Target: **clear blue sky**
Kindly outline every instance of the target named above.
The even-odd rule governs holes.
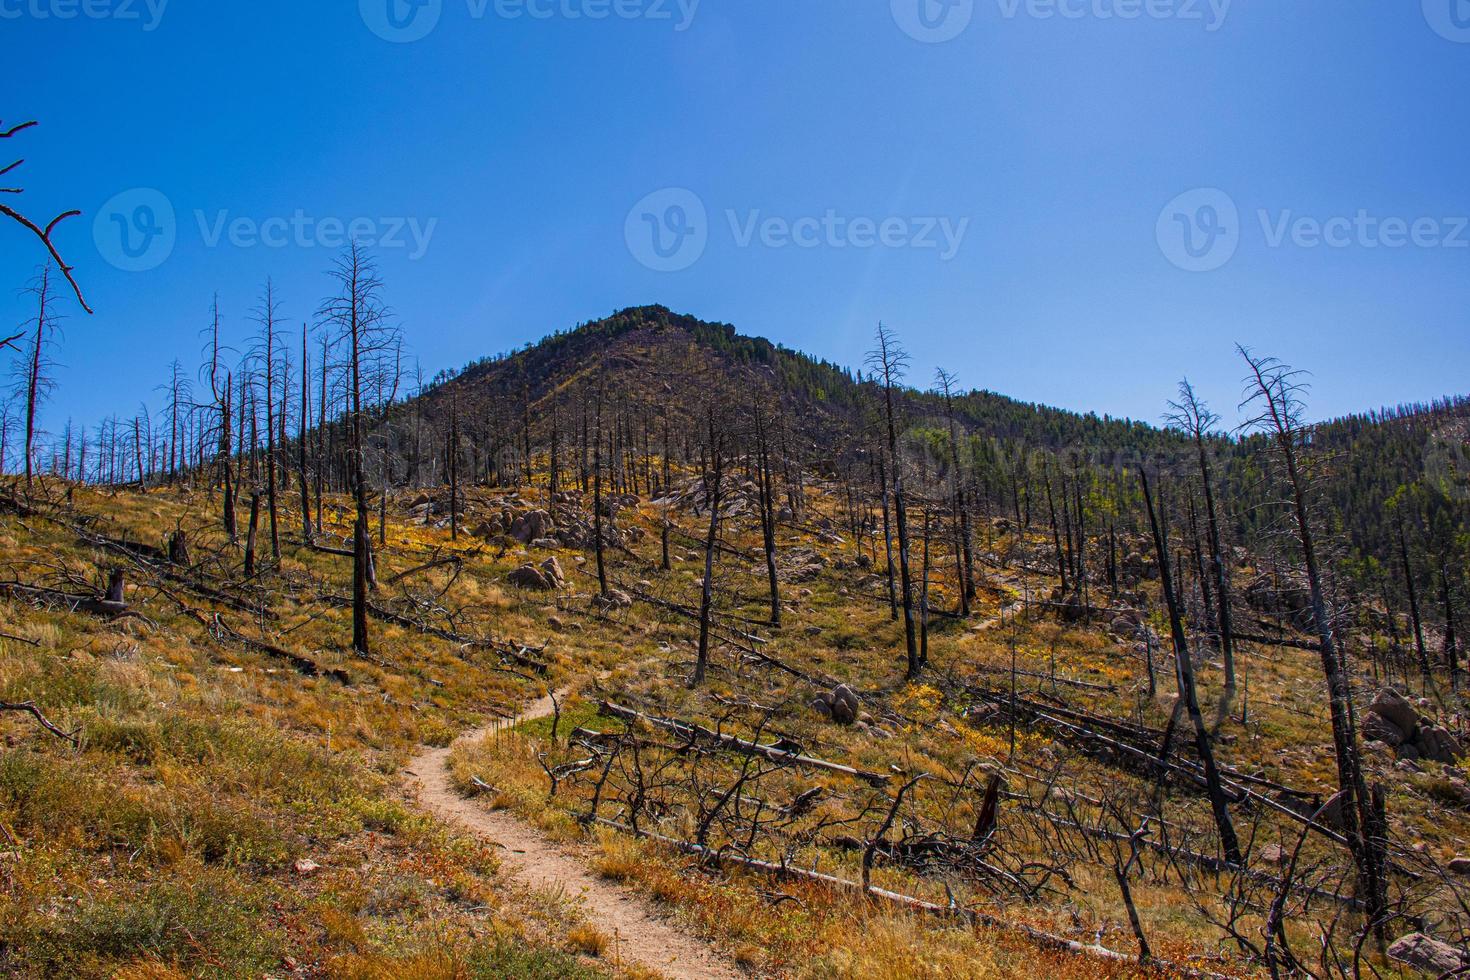
[[[98,314],[69,316],[51,425],[136,410],[176,355],[194,365],[212,293],[219,292],[229,334],[242,337],[263,279],[274,276],[289,320],[305,319],[326,292],[332,230],[291,231],[278,219],[365,219],[385,233],[401,218],[431,232],[426,247],[379,248],[388,295],[428,375],[633,304],[660,303],[844,363],[858,364],[880,317],[909,345],[920,384],[942,363],[970,385],[1056,405],[1154,420],[1185,373],[1231,418],[1241,372],[1232,344],[1253,344],[1315,371],[1314,414],[1327,415],[1470,389],[1470,108],[1470,3],[1454,0],[1254,0],[1064,0],[973,0],[971,6],[914,0],[702,0],[594,0],[391,0],[223,3],[147,0],[0,0],[0,120],[43,122],[1,148],[25,159],[23,205],[38,219],[72,206],[86,211],[56,234]],[[173,252],[148,271],[125,271],[118,220],[145,223],[135,188],[157,189],[175,213]],[[33,240],[0,226],[0,327],[25,319],[30,305],[16,295],[41,256]],[[670,244],[695,243],[667,261],[687,268],[656,272],[651,220]],[[686,188],[706,215],[672,211],[666,188]],[[1333,247],[1317,242],[1302,217],[1336,224]],[[954,255],[928,218],[964,231]],[[408,44],[386,41],[379,33],[432,31]],[[252,228],[288,241],[277,249],[251,239]],[[222,216],[244,231],[212,236]],[[811,247],[792,246],[773,216]]]

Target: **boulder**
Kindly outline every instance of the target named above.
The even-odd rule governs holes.
[[[1142,580],[1152,580],[1159,576],[1157,562],[1151,558],[1146,558],[1141,552],[1129,552],[1122,561],[1122,568],[1125,579],[1132,584]]]
[[[1420,933],[1412,933],[1397,940],[1389,946],[1387,953],[1388,957],[1425,972],[1437,975],[1449,974],[1460,970],[1470,963],[1470,956],[1465,951]]]
[[[1378,715],[1392,723],[1403,733],[1405,741],[1412,739],[1418,726],[1418,715],[1411,703],[1392,688],[1381,689],[1364,712]]]
[[[1398,725],[1376,712],[1368,711],[1364,713],[1361,730],[1363,739],[1368,742],[1378,742],[1396,749],[1406,741],[1405,733]]]
[[[546,538],[551,528],[551,521],[550,516],[545,510],[535,510],[515,517],[510,523],[509,535],[522,544],[528,544],[535,540]]]
[[[565,585],[566,577],[556,557],[552,555],[539,565],[539,570],[544,577],[558,588]]]
[[[1439,763],[1450,764],[1459,760],[1464,754],[1463,748],[1455,737],[1442,726],[1421,724],[1414,744],[1419,750],[1421,758]]]
[[[870,721],[872,717],[861,711],[861,703],[851,688],[844,684],[838,686],[831,691],[819,695],[809,704],[814,710],[835,722],[844,725],[854,725],[865,717]]]
[[[1450,860],[1446,867],[1449,873],[1459,876],[1470,876],[1470,858],[1464,857],[1457,857]]]
[[[849,725],[857,721],[861,710],[860,700],[849,686],[844,684],[837,687],[831,692],[832,702],[832,716],[834,721],[844,725]]]
[[[610,589],[605,596],[601,595],[594,598],[594,604],[599,608],[607,610],[616,609],[625,609],[632,606],[632,598],[626,593],[617,589]]]
[[[516,569],[509,574],[508,579],[510,584],[519,588],[541,591],[548,591],[556,588],[556,583],[548,578],[542,571],[532,564],[525,564]]]

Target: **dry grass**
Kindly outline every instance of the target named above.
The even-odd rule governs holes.
[[[268,577],[272,638],[352,677],[352,685],[302,675],[258,652],[218,641],[164,596],[143,594],[144,611],[155,626],[0,604],[7,630],[41,646],[0,639],[0,696],[36,699],[57,723],[83,732],[80,749],[68,748],[17,717],[0,716],[0,822],[15,842],[0,881],[1,967],[19,975],[265,975],[289,962],[331,976],[582,976],[594,969],[557,949],[616,961],[595,923],[569,927],[557,903],[529,901],[499,883],[492,853],[423,819],[401,795],[399,769],[419,744],[446,745],[459,732],[575,679],[584,694],[565,703],[555,748],[549,719],[453,752],[451,770],[461,790],[530,819],[557,840],[586,845],[597,873],[642,891],[760,975],[850,977],[1132,976],[1143,970],[1040,949],[1014,932],[958,928],[795,881],[707,869],[657,846],[582,825],[590,780],[572,780],[550,801],[540,761],[571,758],[565,739],[575,727],[610,728],[585,681],[609,670],[603,691],[619,700],[752,734],[759,713],[732,711],[716,699],[779,705],[774,727],[815,754],[879,772],[895,766],[957,779],[975,766],[1052,773],[1073,795],[1143,798],[1148,784],[1085,759],[1041,729],[1012,732],[1003,723],[969,724],[954,682],[1001,685],[1013,654],[1022,670],[1113,688],[1079,697],[1077,690],[1028,678],[1021,688],[1067,698],[1087,710],[1161,727],[1172,703],[1145,695],[1141,657],[1097,628],[1036,617],[1007,630],[972,631],[966,623],[937,619],[930,639],[935,670],[918,685],[901,682],[901,628],[890,620],[879,583],[851,565],[855,549],[782,528],[782,547],[814,548],[828,563],[818,576],[785,586],[787,623],[764,651],[861,686],[890,738],[831,725],[806,708],[812,688],[718,646],[706,689],[686,689],[692,624],[641,604],[608,616],[589,605],[590,577],[570,550],[559,555],[573,582],[569,594],[525,594],[504,585],[506,572],[541,555],[513,547],[498,559],[466,537],[451,546],[443,529],[417,525],[392,507],[383,570],[409,567],[428,548],[458,548],[464,569],[428,571],[407,584],[456,609],[456,629],[546,644],[551,676],[528,683],[437,638],[375,622],[373,664],[350,655],[348,610],[317,602],[315,582],[345,590],[343,560],[292,546]],[[1334,778],[1321,687],[1310,653],[1251,652],[1245,658],[1253,717],[1220,722],[1221,753],[1231,765],[1324,791]],[[1135,948],[1108,864],[1076,861],[1071,883],[1031,904],[999,904],[960,888],[957,897],[1002,917],[1127,952]],[[76,506],[112,534],[152,543],[182,521],[203,550],[219,547],[212,500],[203,493],[104,494],[81,489]],[[1220,936],[1173,880],[1161,875],[1134,884],[1141,918],[1158,954],[1246,973],[1244,960],[1219,961]],[[1378,773],[1389,784],[1393,827],[1443,859],[1463,848],[1467,819],[1443,804],[1445,773]],[[5,562],[30,577],[57,563],[84,577],[112,559],[57,525],[0,515]],[[703,564],[694,548],[680,545],[670,574],[620,554],[612,557],[615,580],[648,582],[671,601],[691,602]],[[820,786],[830,816],[857,805],[861,789],[828,773],[783,771],[761,786],[778,801]],[[718,573],[723,614],[760,618],[763,568],[724,558]],[[912,816],[945,828],[972,824],[978,799],[923,788],[914,796]],[[874,882],[945,902],[942,883],[880,865]],[[853,855],[818,844],[801,850],[801,861],[850,878],[858,873]],[[991,618],[1022,589],[1011,572],[987,588],[975,618]],[[659,511],[646,503],[619,518],[646,531],[637,553],[656,554]],[[1197,797],[1173,797],[1169,816],[1188,827],[1208,827],[1209,813]],[[1219,701],[1219,671],[1203,666],[1202,701]],[[1016,847],[1047,855],[1002,809]],[[474,490],[470,507],[493,511],[500,495]],[[759,540],[737,523],[731,543],[755,551]],[[673,816],[658,831],[687,837],[687,817]],[[836,505],[814,489],[809,503],[816,518]],[[1264,823],[1258,845],[1279,842],[1282,828]],[[292,863],[308,856],[323,869],[297,876]],[[492,798],[471,788],[472,775],[496,787]],[[242,631],[257,628],[235,612],[221,610]]]

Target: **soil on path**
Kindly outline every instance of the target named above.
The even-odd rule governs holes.
[[[459,795],[452,787],[447,769],[451,748],[428,748],[412,760],[407,773],[418,781],[420,805],[440,818],[461,825],[504,849],[502,867],[531,888],[560,891],[581,902],[588,922],[613,938],[618,959],[656,970],[672,980],[735,980],[745,976],[709,944],[680,930],[657,912],[649,901],[594,874],[579,857],[555,845],[536,829],[509,812],[488,810]],[[554,710],[550,695],[530,705],[520,716],[466,733],[458,741],[474,741],[525,721],[550,716]]]

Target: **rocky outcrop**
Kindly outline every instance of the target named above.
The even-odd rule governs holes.
[[[633,602],[632,597],[620,589],[609,589],[606,595],[597,595],[593,601],[594,605],[601,609],[610,610],[631,608]]]
[[[1299,583],[1278,581],[1267,575],[1260,575],[1245,586],[1243,593],[1246,604],[1253,610],[1259,613],[1284,619],[1299,629],[1306,629],[1312,625],[1311,596],[1307,588]]]
[[[556,557],[551,557],[538,566],[530,563],[521,566],[510,573],[508,577],[510,584],[520,588],[537,591],[551,591],[564,587],[566,579],[562,569]]]
[[[1399,758],[1411,761],[1423,760],[1441,763],[1453,763],[1465,756],[1464,748],[1450,732],[1416,709],[1414,705],[1391,687],[1378,692],[1363,713],[1361,731],[1364,741],[1382,744],[1393,750]],[[1427,702],[1420,705],[1428,711]]]
[[[852,725],[857,722],[862,713],[860,700],[852,689],[847,684],[841,684],[829,692],[824,692],[812,701],[811,707],[840,725]]]

